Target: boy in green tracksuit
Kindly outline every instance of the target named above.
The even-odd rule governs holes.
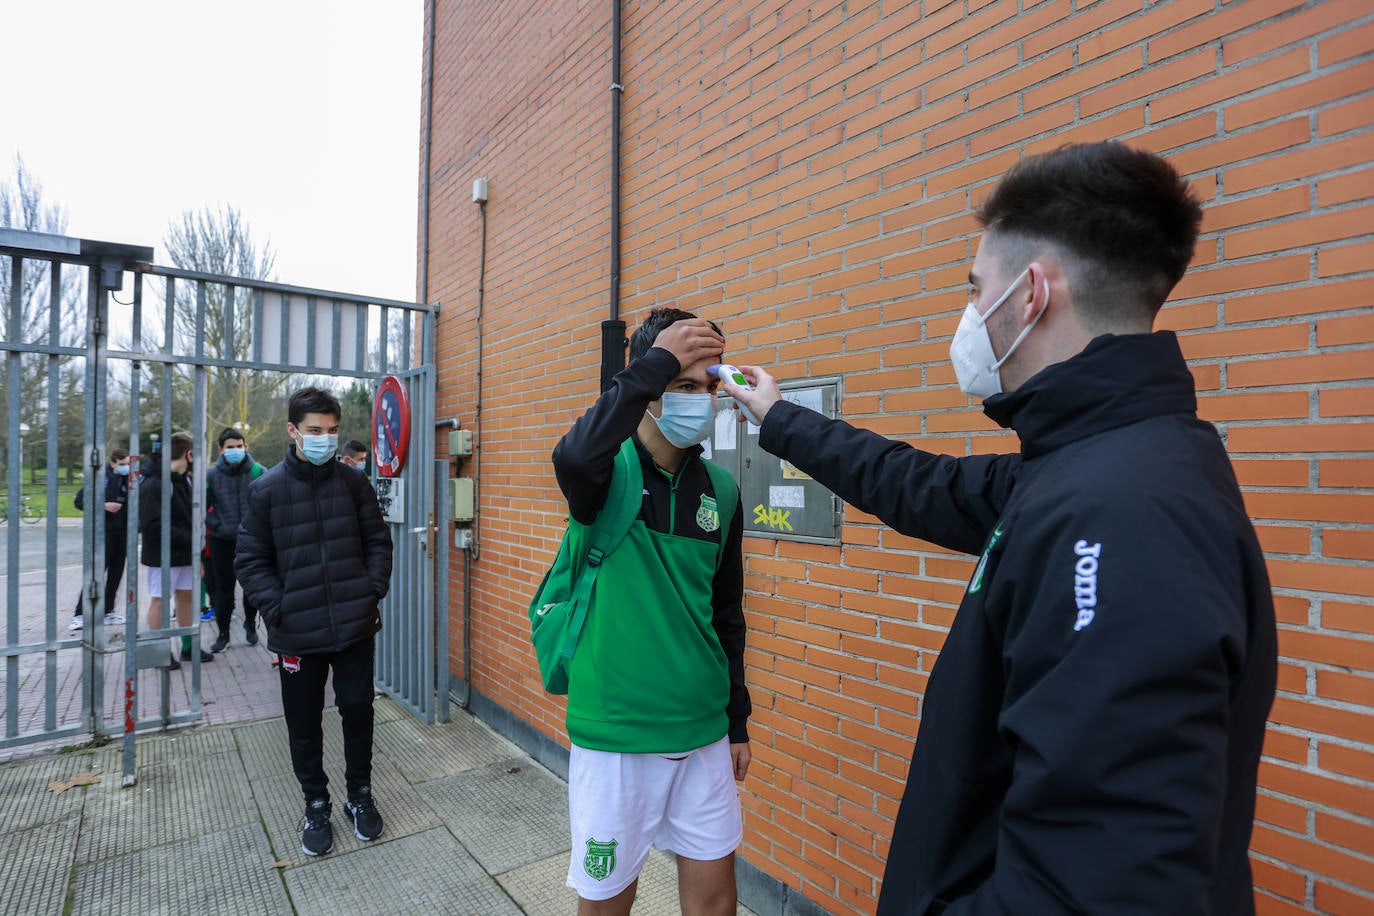
[[[572,851],[567,883],[579,892],[579,916],[630,913],[639,873],[652,845],[676,853],[682,909],[694,913],[735,913],[734,853],[743,835],[736,781],[743,781],[750,761],[747,721],[751,708],[744,677],[745,623],[742,610],[742,522],[737,489],[717,494],[701,458],[700,443],[710,436],[715,420],[715,380],[707,368],[721,361],[724,340],[717,327],[684,311],[655,308],[630,340],[630,364],[561,440],[552,454],[556,475],[574,519],[589,526],[605,505],[616,454],[627,438],[633,441],[643,476],[642,507],[629,533],[601,567],[576,653],[569,666],[567,727],[571,742],[569,780]],[[733,501],[729,530],[722,530],[720,498]]]

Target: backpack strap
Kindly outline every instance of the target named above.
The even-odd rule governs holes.
[[[613,463],[610,486],[604,503],[589,531],[588,538],[590,546],[572,594],[574,606],[561,656],[566,660],[572,659],[590,603],[590,594],[600,567],[604,561],[619,545],[633,525],[642,507],[643,480],[639,456],[632,437],[622,443]]]
[[[721,536],[718,547],[717,566],[718,568],[727,543],[736,505],[739,501],[738,486],[734,478],[727,470],[711,461],[702,459],[714,491],[721,522]]]

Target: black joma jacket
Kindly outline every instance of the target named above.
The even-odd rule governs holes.
[[[1248,852],[1263,731],[1276,684],[1276,624],[1264,560],[1222,443],[1212,426],[1197,419],[1194,385],[1172,333],[1095,338],[1081,354],[1041,371],[1015,392],[987,399],[985,412],[1021,437],[1021,454],[956,458],[925,453],[783,402],[768,412],[760,443],[900,532],[980,557],[927,686],[916,747],[894,831],[878,911],[883,916],[995,914],[1246,914],[1254,912]]]
[[[388,593],[392,562],[392,541],[374,490],[359,471],[332,460],[320,466],[301,460],[289,445],[285,459],[250,484],[247,510],[238,534],[234,567],[248,600],[255,603],[268,628],[268,645],[271,651],[292,654],[318,654],[336,652],[374,635],[382,625],[377,603]]]

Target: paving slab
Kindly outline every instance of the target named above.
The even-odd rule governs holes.
[[[106,859],[77,869],[72,898],[71,916],[127,916],[201,914],[242,914],[246,916],[291,912],[291,904],[261,826],[256,824],[197,836]]]
[[[385,843],[375,843],[343,855],[324,857],[305,866],[288,869],[284,877],[298,916],[336,916],[341,913],[440,913],[466,916],[520,916],[521,910],[446,829],[438,828]]]
[[[576,912],[578,896],[574,890],[566,886],[566,877],[569,864],[569,852],[561,853],[496,876],[498,882],[529,916],[564,916]],[[633,912],[634,916],[679,916],[678,889],[675,857],[654,848],[641,872]],[[737,907],[737,916],[754,916],[752,911],[741,905]]]
[[[117,778],[107,779],[87,790],[77,861],[82,864],[258,822],[260,818],[241,762],[236,754],[218,754],[190,761],[180,760],[161,765],[139,767],[137,786],[121,789]]]
[[[500,736],[470,715],[458,713],[450,723],[427,725],[412,717],[377,723],[374,730],[376,747],[387,756],[411,782],[422,782],[492,764],[521,755],[520,749],[511,742]]]
[[[332,825],[334,837],[333,856],[433,829],[442,825],[438,816],[391,764],[374,754],[372,778],[373,794],[384,821],[384,835],[370,843],[357,839],[344,808],[346,796],[341,765],[331,774]],[[287,775],[254,778],[253,789],[260,813],[275,852],[280,858],[300,862],[307,859],[301,848],[301,829],[304,812],[304,804],[298,781],[288,768]]]
[[[95,754],[79,753],[32,759],[12,766],[0,767],[0,799],[6,800],[0,806],[0,836],[42,825],[56,824],[69,819],[79,819],[84,799],[82,786],[68,789],[60,794],[53,793],[49,787],[52,782],[67,779],[77,774],[100,769],[101,763]],[[100,778],[107,781],[118,778],[101,771]]]
[[[418,785],[416,789],[488,873],[500,874],[568,849],[570,843],[566,785],[529,757],[513,757],[491,765]]]
[[[3,879],[5,897],[4,912],[22,916],[46,916],[63,912],[63,906],[80,828],[80,817],[70,817],[50,823],[43,823],[18,832],[5,831],[5,842],[0,845],[0,875]],[[69,790],[66,794],[80,796],[80,790]]]

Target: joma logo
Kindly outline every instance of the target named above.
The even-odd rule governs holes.
[[[1080,631],[1093,623],[1097,602],[1097,575],[1101,553],[1101,543],[1088,544],[1087,540],[1079,540],[1074,546],[1074,552],[1080,558],[1075,562],[1074,593],[1077,609],[1077,616],[1073,630]]]

